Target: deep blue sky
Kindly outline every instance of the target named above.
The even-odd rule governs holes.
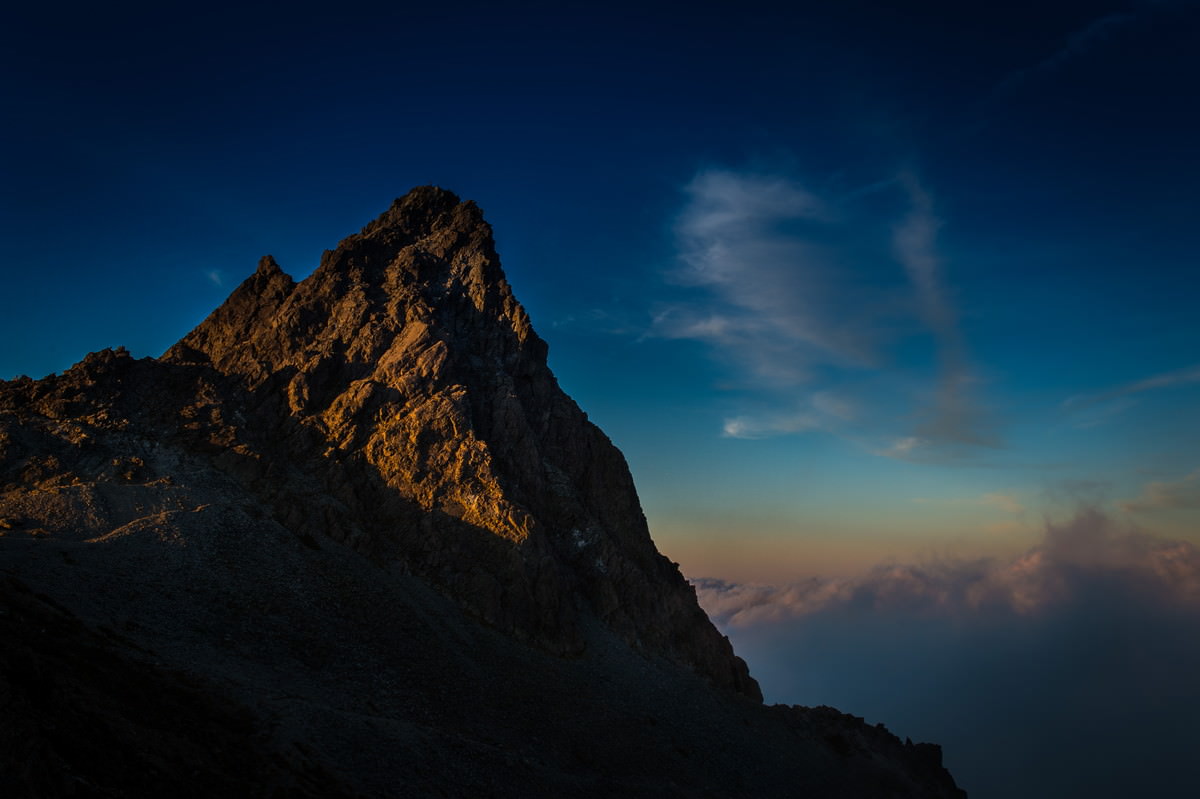
[[[7,11],[3,31],[0,377],[59,371],[105,345],[157,356],[198,322],[269,252],[295,277],[415,184],[437,183],[479,203],[494,227],[507,275],[546,340],[561,383],[628,455],[658,544],[692,576],[779,583],[821,575],[852,580],[872,563],[996,558],[987,574],[1014,575],[1068,518],[1104,519],[1111,529],[1194,545],[1200,537],[1200,223],[1200,10],[1195,2],[864,3],[494,4],[325,3],[317,5],[29,4]],[[774,678],[769,698],[818,704],[817,682]],[[791,649],[759,646],[768,677],[787,671]]]

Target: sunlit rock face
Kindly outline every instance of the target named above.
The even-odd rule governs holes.
[[[19,696],[19,728],[38,756],[0,758],[0,794],[74,769],[127,795],[200,795],[207,789],[172,775],[170,751],[205,746],[204,727],[170,726],[170,740],[125,770],[105,765],[164,728],[152,702],[129,701],[121,675],[188,707],[213,708],[213,730],[232,728],[258,748],[231,760],[224,749],[178,762],[234,763],[239,772],[262,774],[262,795],[731,796],[961,796],[932,745],[914,746],[837,711],[762,706],[757,684],[700,608],[693,589],[653,544],[624,458],[558,386],[546,363],[546,348],[508,287],[481,211],[445,190],[417,188],[324,257],[314,274],[297,284],[268,256],[219,309],[159,359],[133,359],[123,350],[95,352],[60,376],[0,382],[0,562],[6,579],[0,599],[15,610],[0,618],[21,646],[0,656],[0,696]],[[30,701],[44,686],[67,685],[84,708]],[[103,669],[78,669],[72,652],[106,647]],[[143,789],[120,783],[130,768],[151,776]],[[83,726],[90,742],[85,752],[67,732]],[[41,636],[45,623],[63,635]]]
[[[364,229],[325,253],[317,271],[297,285],[268,257],[228,301],[163,357],[165,363],[207,363],[272,404],[265,425],[281,417],[304,432],[303,457],[337,461],[339,484],[330,486],[358,524],[331,529],[324,519],[293,518],[289,523],[303,534],[351,537],[355,544],[405,561],[492,622],[565,652],[579,650],[578,613],[593,613],[628,641],[683,661],[718,684],[758,697],[758,687],[704,614],[677,568],[655,551],[623,456],[561,390],[546,364],[547,349],[505,280],[489,227],[477,206],[441,189],[426,186],[410,192]]]

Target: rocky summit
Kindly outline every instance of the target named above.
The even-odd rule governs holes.
[[[122,350],[95,352],[62,375],[0,382],[0,703],[0,793],[6,796],[661,796],[960,797],[935,745],[901,742],[885,730],[828,708],[767,707],[745,664],[709,621],[677,567],[655,550],[623,455],[559,387],[546,362],[547,351],[504,277],[489,228],[477,206],[437,187],[416,188],[324,257],[312,275],[297,284],[270,256],[202,323],[158,359],[134,359]]]

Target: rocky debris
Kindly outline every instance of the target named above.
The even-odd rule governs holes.
[[[300,750],[277,751],[262,734],[259,719],[248,709],[191,676],[144,663],[126,653],[129,644],[115,631],[95,632],[83,625],[71,612],[12,577],[0,579],[0,688],[5,720],[0,726],[0,793],[9,797],[107,796],[211,797],[216,796],[349,796],[332,776]]]
[[[122,349],[94,353],[60,376],[0,382],[0,570],[58,602],[66,620],[44,639],[21,634],[52,685],[66,685],[87,713],[74,715],[66,698],[49,715],[66,727],[100,731],[123,679],[146,685],[148,694],[215,703],[213,735],[246,741],[248,764],[275,763],[262,786],[299,795],[655,795],[962,796],[931,749],[910,746],[833,710],[762,709],[758,685],[699,607],[692,588],[653,545],[624,458],[558,386],[546,363],[546,348],[510,291],[479,208],[441,189],[415,190],[324,257],[313,275],[297,284],[268,256],[226,302],[160,359],[134,359]],[[102,768],[101,744],[63,760],[122,795],[161,795],[167,782],[129,783]],[[21,734],[59,746],[38,720],[44,706],[18,696],[44,689],[24,681],[11,691]],[[135,745],[161,722],[145,714],[129,717],[115,743]],[[65,652],[95,652],[102,630],[107,672],[76,668]],[[181,732],[164,739],[162,761],[200,744]],[[44,759],[31,771],[0,759],[20,785],[59,762]],[[0,598],[24,614],[23,598],[10,592]],[[218,758],[194,768],[241,769]],[[62,786],[30,795],[68,795]]]

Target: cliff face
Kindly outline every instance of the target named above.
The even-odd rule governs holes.
[[[94,353],[61,376],[0,382],[0,570],[5,576],[1,619],[21,646],[0,658],[0,696],[15,696],[26,756],[0,761],[0,787],[68,796],[69,783],[42,772],[72,773],[133,795],[159,795],[170,783],[173,749],[190,753],[175,760],[261,775],[261,795],[491,794],[499,796],[654,795],[960,796],[933,746],[908,744],[838,712],[762,707],[757,684],[696,603],[694,591],[653,545],[624,458],[558,386],[546,363],[546,346],[511,293],[479,209],[440,189],[421,187],[324,256],[314,274],[297,284],[269,257],[213,314],[159,359],[135,360],[122,350]],[[208,735],[155,714],[161,696],[202,713],[243,743],[244,756],[204,749]],[[110,760],[162,728],[174,736],[133,766],[152,776],[144,790],[121,785]],[[78,699],[36,701],[37,686]],[[39,619],[52,619],[58,638],[39,634]],[[126,680],[145,686],[145,698],[130,697]]]
[[[547,350],[504,278],[489,227],[478,208],[446,191],[426,186],[411,192],[365,228],[325,254],[317,271],[296,285],[270,257],[210,317],[163,356],[167,364],[202,364],[237,379],[261,405],[251,414],[260,429],[296,428],[288,459],[339,465],[327,487],[349,512],[337,520],[310,516],[289,498],[275,508],[288,526],[316,540],[331,535],[384,557],[397,558],[437,583],[488,621],[566,654],[580,650],[579,613],[593,613],[630,643],[679,660],[722,686],[759,698],[757,685],[696,603],[693,590],[651,541],[627,466],[619,451],[560,388],[546,364]]]

